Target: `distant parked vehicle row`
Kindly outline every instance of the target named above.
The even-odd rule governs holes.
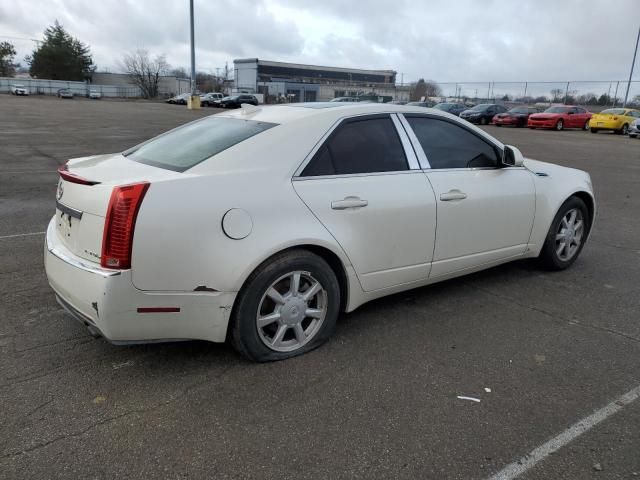
[[[214,106],[215,102],[221,100],[226,96],[222,93],[218,92],[213,92],[200,95],[200,102],[201,106]]]
[[[440,103],[436,104],[433,108],[449,113],[453,115],[460,116],[461,113],[467,109],[463,104],[451,102]]]
[[[240,108],[241,104],[250,104],[256,106],[258,105],[258,99],[253,95],[245,94],[238,95],[228,96],[214,103],[214,106],[221,108]]]

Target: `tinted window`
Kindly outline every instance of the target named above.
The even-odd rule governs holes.
[[[546,112],[544,113],[565,113],[570,109],[566,107],[555,106],[554,107],[550,107],[544,111]]]
[[[498,167],[498,158],[494,147],[466,129],[453,123],[440,120],[422,117],[408,117],[407,119],[420,143],[430,164],[432,169],[453,168],[465,168]]]
[[[331,136],[303,171],[302,176],[335,175],[408,170],[408,166],[403,148],[394,125],[389,117],[363,120],[351,121],[339,127]]]
[[[185,125],[124,152],[129,159],[142,163],[181,172],[234,145],[275,126],[277,124],[211,116]]]

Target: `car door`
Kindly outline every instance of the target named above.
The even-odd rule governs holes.
[[[501,161],[502,151],[501,147],[473,129],[451,119],[407,114],[405,125],[412,130],[411,137],[436,196],[437,204],[437,231],[431,273],[432,278],[443,276],[467,269],[520,256],[525,252],[529,240],[535,212],[535,190],[532,172],[522,167],[502,167]]]
[[[419,166],[406,134],[394,114],[344,118],[312,155],[309,162],[303,165],[293,180],[295,191],[314,214],[333,236],[348,256],[365,291],[373,291],[428,278],[434,248],[436,221],[436,208],[434,194],[426,177]]]
[[[576,128],[578,125],[581,119],[579,114],[577,108],[573,107],[568,110],[567,115],[567,119],[565,122],[565,127],[570,128]]]

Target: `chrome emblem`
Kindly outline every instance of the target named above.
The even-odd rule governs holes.
[[[61,179],[58,184],[57,193],[56,197],[58,201],[62,198],[64,191],[63,183]]]

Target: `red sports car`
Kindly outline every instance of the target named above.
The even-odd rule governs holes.
[[[550,107],[542,113],[533,114],[529,116],[528,123],[528,127],[532,129],[537,128],[543,128],[554,129],[559,131],[565,128],[577,128],[589,130],[589,121],[592,114],[583,108],[569,105],[559,105]]]
[[[494,116],[492,121],[496,126],[509,125],[520,127],[526,126],[528,121],[528,117],[532,114],[538,113],[540,111],[535,107],[519,106],[511,108],[508,112],[498,114]]]

